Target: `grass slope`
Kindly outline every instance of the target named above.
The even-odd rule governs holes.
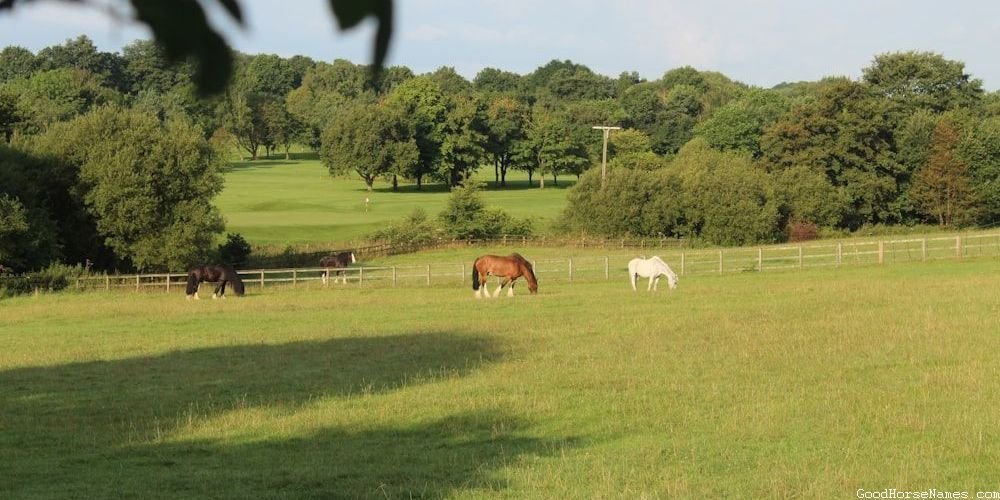
[[[225,173],[225,188],[215,202],[227,220],[227,231],[240,233],[253,244],[276,244],[318,242],[348,242],[357,241],[390,221],[402,219],[418,207],[422,208],[433,218],[445,205],[449,193],[443,185],[427,184],[422,191],[417,191],[415,185],[403,184],[396,193],[383,181],[377,182],[374,191],[370,193],[358,177],[332,178],[325,167],[313,155],[297,154],[292,161],[275,159],[232,163]],[[528,186],[526,174],[514,172],[508,177],[508,187],[504,189],[489,188],[483,195],[487,205],[502,208],[513,216],[533,218],[536,229],[544,229],[565,207],[565,189],[573,184],[574,178],[561,179],[559,186],[553,186],[549,178],[545,189],[538,189],[537,177],[532,188]],[[492,183],[492,172],[484,169],[477,178]],[[364,201],[366,197],[370,199],[367,212]]]
[[[477,303],[467,286],[385,289],[343,287],[255,291],[241,300],[187,302],[179,294],[64,294],[4,300],[0,336],[0,497],[30,498],[117,497],[201,498],[458,497],[509,498],[680,497],[854,497],[856,489],[992,490],[1000,486],[1000,441],[993,411],[1000,403],[998,264],[996,259],[684,279],[675,293],[632,294],[625,281],[541,284],[540,294]]]

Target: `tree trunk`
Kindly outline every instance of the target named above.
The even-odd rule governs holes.
[[[495,171],[495,186],[501,185],[500,184],[500,169],[499,162],[495,161],[494,163]]]
[[[552,173],[554,181],[553,182],[555,186],[559,186],[558,185],[557,173],[555,172]]]
[[[422,175],[419,174],[416,176],[417,190],[420,191],[422,190]]]
[[[398,178],[396,174],[393,174],[392,179],[392,190],[397,192],[398,188]]]

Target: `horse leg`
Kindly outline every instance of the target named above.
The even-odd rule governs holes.
[[[506,279],[502,278],[501,278],[497,288],[494,293],[492,298],[498,298],[502,289],[506,285],[508,281]]]
[[[328,270],[321,273],[321,279],[324,286],[328,285],[329,272]]]
[[[655,277],[651,276],[648,283],[647,288],[647,292],[651,291],[654,281]]]
[[[657,291],[658,284],[659,278],[660,280],[660,275],[658,275],[654,278],[653,287],[653,291]]]
[[[485,298],[490,298],[490,294],[487,287],[488,281],[488,275],[483,275],[483,278],[481,284],[480,290]],[[478,291],[477,291],[477,295],[480,292]],[[477,296],[478,299],[478,295]]]
[[[630,276],[631,280],[631,286],[634,292],[637,291],[636,285],[637,277],[638,279],[638,274],[633,272]]]
[[[516,279],[511,279],[509,285],[508,291],[507,293],[507,297],[513,297],[514,295],[513,291]]]

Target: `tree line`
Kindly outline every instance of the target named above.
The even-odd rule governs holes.
[[[717,73],[686,67],[671,69],[654,81],[629,71],[610,78],[572,61],[554,60],[525,75],[488,67],[469,80],[448,66],[420,75],[403,66],[374,69],[344,60],[325,62],[299,56],[233,54],[233,77],[223,93],[202,98],[197,87],[198,66],[191,62],[174,63],[153,41],[136,41],[118,53],[98,51],[85,36],[34,53],[18,46],[0,50],[0,153],[0,263],[16,269],[31,269],[50,261],[95,262],[106,268],[174,269],[206,255],[223,225],[210,200],[221,188],[221,153],[238,149],[247,159],[288,152],[294,143],[313,148],[333,175],[358,174],[370,188],[377,182],[460,185],[479,169],[491,169],[497,187],[504,187],[510,170],[523,170],[540,189],[566,175],[579,177],[560,227],[608,235],[683,236],[720,244],[780,241],[794,228],[852,230],[868,225],[934,223],[945,225],[993,224],[1000,210],[1000,99],[965,71],[964,64],[927,51],[878,54],[859,80],[837,77],[757,89]],[[623,126],[611,135],[608,178],[598,178],[602,138],[592,125]]]

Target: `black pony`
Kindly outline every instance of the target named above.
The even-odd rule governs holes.
[[[229,265],[222,264],[220,265],[211,265],[192,268],[188,272],[186,292],[188,299],[199,299],[198,293],[200,282],[219,282],[213,294],[213,299],[220,297],[225,298],[224,294],[227,283],[231,283],[234,293],[238,296],[243,296],[245,292],[244,285],[240,277],[233,267]]]
[[[324,257],[319,262],[319,266],[326,268],[322,275],[322,280],[325,285],[328,280],[331,268],[335,268],[336,277],[334,282],[338,282],[340,278],[344,273],[342,269],[347,267],[351,264],[356,262],[355,254],[349,251],[347,252],[342,252]],[[347,284],[347,277],[343,275],[344,283]]]

